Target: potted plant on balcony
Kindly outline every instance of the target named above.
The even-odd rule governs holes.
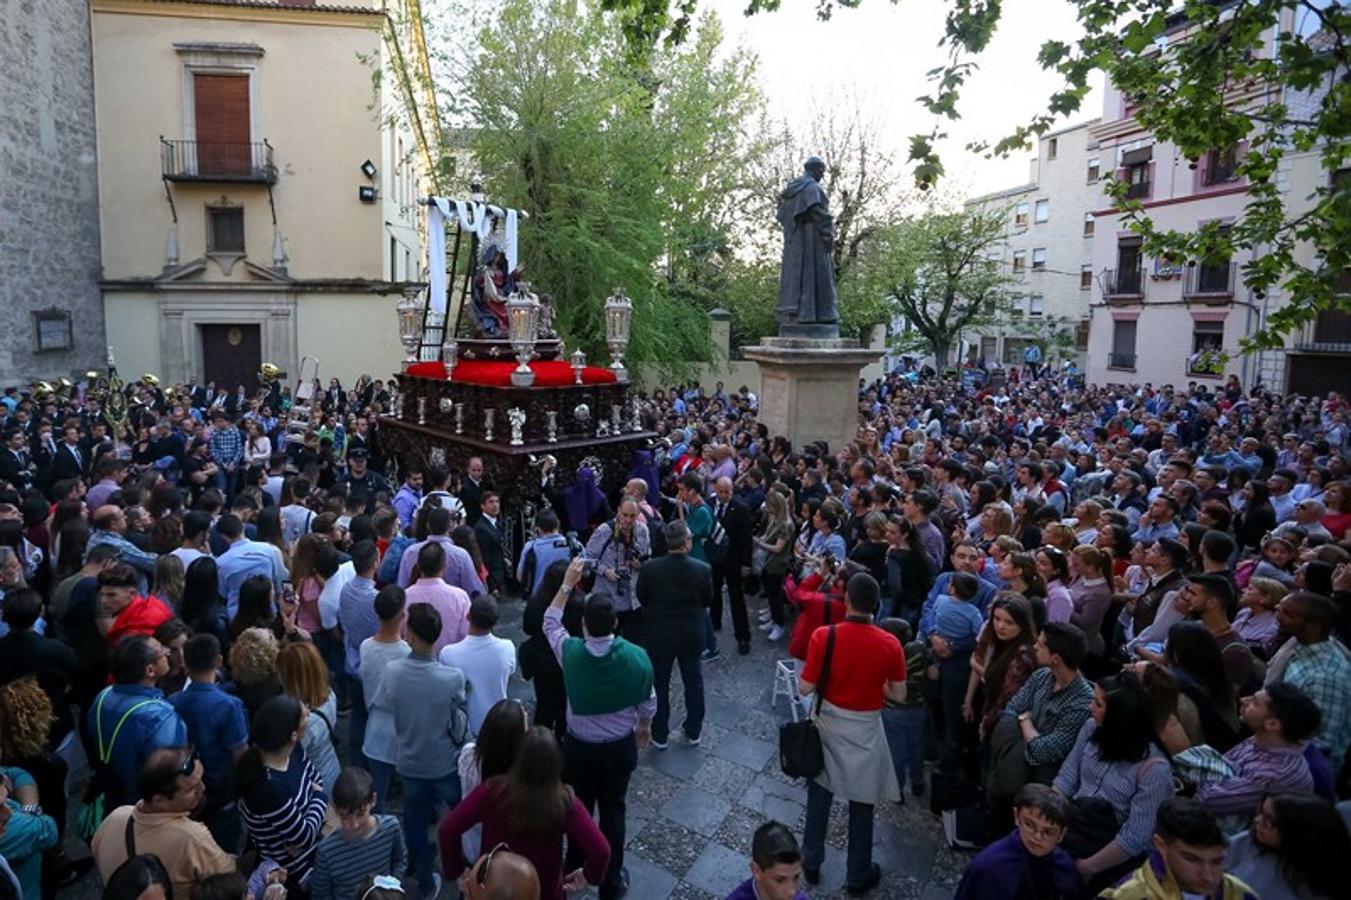
[[[1191,374],[1219,376],[1223,374],[1228,355],[1218,348],[1207,348],[1199,351],[1191,358],[1189,370]]]

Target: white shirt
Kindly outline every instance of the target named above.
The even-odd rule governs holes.
[[[470,635],[460,641],[442,648],[439,657],[440,664],[457,668],[463,672],[468,685],[467,709],[471,734],[477,734],[487,713],[494,704],[507,697],[507,681],[516,668],[516,651],[511,641],[491,635]]]
[[[170,555],[178,558],[182,563],[185,571],[194,561],[207,555],[207,554],[199,550],[192,548],[179,547],[170,552]]]
[[[353,563],[349,561],[341,564],[332,577],[328,579],[323,588],[318,599],[318,605],[322,627],[327,630],[338,627],[339,600],[342,590],[356,575]]]

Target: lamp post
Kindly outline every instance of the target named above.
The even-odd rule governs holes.
[[[409,288],[404,291],[403,297],[396,306],[399,325],[399,338],[405,350],[405,358],[402,363],[405,372],[418,361],[418,352],[422,338],[423,309],[418,297],[421,289]]]
[[[517,358],[518,365],[511,375],[512,385],[520,387],[529,387],[534,383],[535,375],[529,364],[536,344],[540,313],[539,298],[529,290],[528,285],[521,283],[506,302],[510,343]]]
[[[607,343],[612,357],[610,368],[620,383],[628,382],[628,374],[623,364],[622,358],[629,340],[632,315],[632,302],[624,293],[622,288],[616,287],[604,306],[604,317]]]
[[[579,348],[573,352],[570,359],[571,365],[574,375],[574,382],[577,386],[583,384],[583,371],[586,366],[586,354]]]

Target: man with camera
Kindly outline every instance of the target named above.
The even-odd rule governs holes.
[[[615,518],[596,527],[582,555],[595,576],[592,596],[603,597],[611,602],[617,614],[620,633],[629,641],[641,644],[641,609],[635,597],[634,584],[639,568],[651,554],[648,527],[639,521],[639,507],[635,500],[627,498],[622,500]]]

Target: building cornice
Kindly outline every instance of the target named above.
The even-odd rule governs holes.
[[[226,3],[219,0],[91,0],[91,10],[96,13],[212,20],[223,20],[365,28],[380,27],[385,17],[380,9],[337,6],[285,6],[275,3],[240,0]]]
[[[1199,202],[1222,196],[1245,193],[1249,190],[1249,186],[1245,183],[1235,185],[1231,187],[1152,201],[1143,201],[1138,205],[1143,209],[1150,209],[1175,205],[1190,202]],[[1120,208],[1111,207],[1092,211],[1092,215],[1099,217],[1119,214],[1125,211]]]
[[[161,277],[146,276],[133,278],[100,280],[100,288],[107,293],[143,292],[162,293],[262,293],[279,294],[302,293],[365,293],[373,295],[387,295],[400,294],[411,288],[426,288],[425,282],[410,282],[376,281],[364,279],[298,279],[282,282],[189,282],[165,280]]]

